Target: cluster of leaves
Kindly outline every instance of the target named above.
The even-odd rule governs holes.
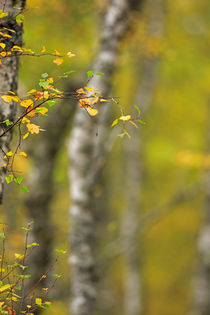
[[[21,110],[20,116],[14,121],[7,119],[0,123],[3,130],[0,136],[0,138],[4,136],[15,127],[18,127],[19,135],[19,141],[15,151],[4,152],[2,148],[4,155],[5,162],[0,167],[6,168],[9,175],[5,177],[7,183],[15,182],[16,184],[21,185],[21,189],[27,192],[28,190],[27,186],[22,186],[23,176],[16,176],[13,166],[15,157],[19,155],[27,159],[27,154],[19,149],[23,139],[24,140],[30,136],[30,135],[39,134],[40,131],[45,131],[36,123],[34,123],[33,119],[38,116],[47,116],[48,110],[54,105],[56,100],[61,99],[78,99],[78,103],[81,108],[86,111],[89,116],[96,116],[99,112],[99,103],[111,100],[120,106],[121,116],[113,121],[112,128],[120,122],[123,122],[123,132],[119,135],[131,137],[125,127],[126,122],[130,123],[137,128],[135,121],[140,122],[139,117],[140,116],[132,118],[131,115],[124,115],[122,108],[119,103],[115,98],[104,98],[99,90],[90,87],[88,83],[92,79],[94,75],[104,75],[100,72],[95,74],[91,70],[87,72],[87,81],[84,87],[80,88],[73,92],[65,92],[65,93],[57,88],[56,84],[60,79],[67,78],[74,72],[74,70],[70,70],[59,76],[55,79],[46,73],[42,73],[39,83],[40,90],[33,88],[26,92],[26,94],[21,97],[17,95],[14,91],[1,91],[1,97],[5,103],[5,107],[12,102],[20,106]],[[4,27],[0,33],[0,66],[2,66],[3,59],[8,58],[27,55],[35,57],[47,56],[53,56],[56,58],[52,61],[58,66],[62,64],[65,56],[71,58],[75,56],[72,52],[68,52],[64,55],[60,54],[60,52],[56,50],[53,52],[46,52],[46,47],[43,46],[40,53],[38,54],[29,49],[15,45],[9,49],[10,45],[9,42],[15,31]],[[12,17],[8,17],[8,13],[0,9],[0,19],[15,19],[17,23],[22,23],[24,20],[24,16],[22,11]]]
[[[32,221],[27,226],[22,228],[25,232],[25,243],[23,253],[14,253],[14,261],[9,263],[7,260],[6,253],[5,240],[6,242],[4,231],[0,233],[0,237],[2,241],[2,251],[0,257],[0,303],[0,314],[20,314],[33,315],[36,309],[44,309],[50,306],[52,304],[48,300],[48,296],[50,289],[52,289],[60,275],[54,273],[54,280],[49,288],[43,288],[42,296],[37,296],[35,292],[36,287],[40,284],[40,282],[47,278],[48,273],[52,270],[58,259],[58,255],[52,265],[48,269],[32,287],[26,289],[27,281],[31,276],[28,272],[29,267],[27,264],[28,259],[31,255],[33,251],[39,244],[35,242],[28,244],[29,233],[31,229]],[[66,252],[62,250],[56,250],[57,254],[65,254]]]

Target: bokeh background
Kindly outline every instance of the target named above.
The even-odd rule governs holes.
[[[133,12],[129,29],[120,46],[117,67],[112,79],[112,96],[120,96],[120,103],[127,113],[135,112],[134,105],[138,105],[141,110],[141,119],[146,123],[128,130],[132,139],[117,137],[107,157],[102,176],[94,191],[97,219],[96,223],[97,239],[96,254],[99,272],[99,295],[98,306],[95,314],[133,315],[126,310],[129,293],[128,283],[133,268],[138,286],[139,314],[156,315],[210,314],[208,313],[192,313],[198,284],[198,272],[205,264],[204,273],[208,270],[210,248],[201,248],[203,228],[208,226],[210,163],[209,115],[210,97],[209,93],[210,75],[210,37],[209,26],[210,4],[208,0],[195,0],[159,1],[158,11],[156,13],[154,2],[145,0],[140,12]],[[44,45],[49,52],[56,49],[60,52],[72,51],[77,57],[66,60],[58,67],[52,62],[53,57],[34,58],[23,56],[20,62],[19,88],[21,93],[38,86],[40,75],[45,72],[55,76],[66,71],[75,70],[68,80],[59,84],[60,88],[71,89],[79,88],[85,84],[87,78],[86,71],[90,70],[99,45],[101,21],[108,5],[108,1],[96,0],[71,1],[63,0],[28,0],[25,22],[24,45],[37,52],[41,51]],[[68,163],[67,146],[71,131],[71,119],[62,135],[63,141],[60,146],[51,170],[54,188],[51,197],[49,215],[43,225],[51,224],[54,236],[52,248],[60,248],[66,249],[68,253],[60,259],[56,267],[56,272],[63,275],[52,292],[53,306],[42,314],[68,314],[70,294],[70,267],[68,262],[69,244],[69,206],[71,202],[69,195]],[[30,138],[24,150],[30,152],[28,160],[20,159],[15,163],[25,175],[31,198],[26,203],[27,195],[10,184],[6,189],[5,200],[0,220],[8,223],[7,230],[9,238],[8,244],[10,252],[19,251],[23,245],[23,238],[21,228],[29,219],[27,203],[33,203],[33,176],[29,176],[34,164],[33,157],[39,149],[35,144],[43,139],[38,135]],[[133,183],[129,176],[130,166],[139,174],[137,184]],[[147,100],[136,104],[139,91],[146,94]],[[133,203],[127,201],[132,190],[135,190],[137,200]],[[112,106],[113,118],[119,116],[119,110],[114,102]],[[135,228],[127,224],[131,213],[134,217]],[[130,238],[126,236],[126,228],[135,233]],[[130,263],[129,255],[133,255],[134,264]],[[206,285],[206,294],[210,296],[210,291]],[[43,169],[44,158],[39,162]],[[62,108],[61,102],[55,106]],[[50,189],[46,186],[46,195]],[[208,273],[203,277],[208,280]],[[47,156],[46,163],[50,162]],[[55,255],[52,249],[51,256]]]

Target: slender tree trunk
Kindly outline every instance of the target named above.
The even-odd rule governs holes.
[[[18,10],[13,7],[24,8],[25,4],[25,0],[13,1],[15,0],[0,0],[0,9],[4,9],[4,11],[9,13],[9,15],[0,21],[0,29],[5,33],[12,36],[11,38],[5,38],[1,36],[0,41],[6,43],[6,49],[10,50],[14,44],[15,45],[22,46],[22,23],[17,23],[15,19],[11,19],[11,17],[17,15]],[[17,92],[17,82],[19,59],[18,57],[7,57],[2,59],[2,64],[0,67],[0,92],[6,93],[9,91]],[[16,107],[16,103],[12,101],[6,104],[0,97],[0,114],[1,132],[7,127],[3,122],[7,119],[13,122],[17,110]],[[9,133],[0,138],[0,163],[1,165],[6,162],[3,158],[6,152],[10,149],[10,144],[12,135],[10,131]],[[0,203],[2,203],[3,193],[4,179],[6,172],[6,168],[0,168]],[[15,31],[11,33],[8,29]]]
[[[125,142],[125,186],[126,206],[122,221],[122,237],[124,245],[123,247],[127,264],[125,282],[125,315],[138,315],[143,312],[142,285],[141,281],[140,268],[139,250],[141,246],[138,241],[139,221],[140,203],[141,199],[142,173],[143,162],[141,156],[142,139],[136,131],[132,136],[130,140]],[[140,79],[139,90],[136,98],[135,103],[139,105],[144,114],[149,108],[155,89],[157,78],[157,69],[160,57],[156,55],[154,58],[144,58],[141,68],[141,61],[138,66]],[[147,4],[149,8],[149,15],[148,36],[157,39],[161,39],[163,35],[164,15],[164,0],[149,0]]]
[[[52,263],[53,255],[54,231],[55,230],[52,221],[51,210],[51,206],[55,191],[53,176],[57,161],[57,156],[59,151],[62,147],[66,139],[67,131],[75,111],[75,101],[72,101],[72,104],[65,102],[61,104],[57,104],[51,111],[45,121],[42,120],[42,128],[47,131],[41,133],[36,139],[27,146],[33,161],[33,165],[30,172],[29,181],[30,191],[25,201],[30,219],[34,221],[33,231],[33,241],[39,243],[39,247],[33,252],[30,265],[32,268],[32,272],[31,283],[35,283],[46,271]],[[76,90],[76,86],[70,85],[67,89],[71,91]]]
[[[70,239],[71,247],[70,261],[72,268],[72,275],[71,279],[72,285],[71,315],[88,315],[93,314],[95,307],[95,302],[97,297],[96,274],[96,268],[94,252],[95,226],[92,190],[96,179],[103,164],[103,156],[104,148],[107,136],[107,122],[109,118],[109,109],[110,105],[106,104],[100,108],[100,115],[95,120],[91,118],[79,108],[76,113],[69,145],[70,167],[70,183],[71,205],[70,209],[71,231]],[[105,96],[109,94],[111,77],[115,67],[118,49],[118,45],[127,28],[130,6],[133,1],[123,0],[112,0],[105,15],[102,36],[99,53],[94,63],[93,69],[94,73],[103,72],[105,76],[95,76],[91,81],[91,87],[99,89]],[[98,132],[98,137],[96,137],[96,130],[94,120],[97,124]]]

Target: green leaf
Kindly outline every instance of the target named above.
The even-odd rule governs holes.
[[[28,188],[25,186],[21,186],[21,190],[25,192],[29,192]]]
[[[5,179],[7,183],[8,184],[13,181],[14,177],[11,173],[10,175],[6,176]]]
[[[140,120],[137,120],[138,122],[142,124],[146,124],[146,123]]]
[[[5,238],[5,233],[4,232],[0,232],[0,238],[4,238],[3,239]]]
[[[140,115],[141,111],[137,105],[134,105],[134,107],[138,112]]]
[[[27,279],[31,277],[31,275],[29,274],[27,275],[19,275],[19,280]]]
[[[45,81],[40,81],[39,83],[40,87],[42,87],[46,89],[49,87],[50,83],[51,82]]]
[[[75,72],[75,70],[71,70],[64,73],[66,75],[70,75],[70,74]]]
[[[99,73],[96,73],[96,75],[103,75],[105,74],[101,72],[97,72]]]
[[[66,251],[61,249],[56,249],[55,251],[58,253],[62,254],[66,254]]]
[[[21,176],[14,178],[14,180],[17,184],[21,184],[21,183],[23,179],[23,177]]]
[[[55,102],[56,101],[47,101],[46,104],[50,107],[54,106]]]
[[[15,289],[19,291],[22,289],[20,284],[16,286],[15,285]]]
[[[88,78],[94,75],[93,71],[87,71],[87,74]]]
[[[122,138],[125,136],[125,133],[122,133],[117,135]]]
[[[35,242],[30,244],[29,245],[28,243],[27,248],[39,246],[39,244]]]
[[[19,23],[23,23],[24,19],[24,15],[22,14],[18,14],[16,17],[16,22]]]
[[[58,274],[54,274],[52,275],[56,278],[60,278],[62,276]]]
[[[41,74],[41,77],[44,79],[48,77],[48,73],[45,73]]]
[[[5,126],[9,126],[13,124],[13,122],[12,122],[8,119],[4,121],[3,122],[7,125]]]

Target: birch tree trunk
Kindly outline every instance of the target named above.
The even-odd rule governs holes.
[[[142,294],[143,294],[140,271],[140,266],[139,249],[141,249],[141,244],[138,243],[139,217],[141,197],[142,175],[143,162],[141,158],[142,139],[138,132],[132,134],[131,140],[125,142],[125,186],[126,206],[122,220],[122,231],[121,231],[126,262],[127,264],[125,282],[125,315],[140,315],[143,311],[143,303]],[[144,114],[149,108],[155,89],[157,78],[157,68],[160,60],[159,56],[151,58],[145,58],[143,61],[143,67],[139,61],[138,69],[143,69],[139,73],[140,79],[139,90],[134,104],[138,104]],[[149,0],[147,4],[149,8],[149,15],[148,36],[157,39],[161,39],[163,35],[164,21],[164,0]]]
[[[100,109],[99,117],[95,119],[91,118],[78,107],[73,124],[72,133],[69,144],[70,170],[70,185],[71,205],[70,209],[71,231],[70,239],[71,247],[71,252],[70,259],[72,274],[71,278],[72,284],[71,315],[89,315],[93,313],[97,296],[96,279],[96,266],[94,254],[95,223],[94,218],[94,212],[92,191],[103,161],[102,155],[103,155],[106,138],[107,122],[109,118],[109,105],[107,104]],[[103,72],[105,76],[95,76],[91,81],[91,87],[99,89],[105,96],[109,94],[111,77],[114,70],[117,56],[119,42],[125,33],[128,25],[129,10],[131,5],[140,1],[118,0],[112,0],[109,5],[104,20],[100,49],[93,66],[94,73]],[[97,123],[98,133],[98,137],[96,137],[95,121]]]
[[[15,19],[11,19],[11,17],[16,15],[19,11],[13,7],[24,8],[26,0],[0,0],[0,9],[4,9],[4,11],[9,13],[8,17],[1,19],[0,24],[0,28],[5,33],[13,36],[10,38],[1,38],[0,40],[6,44],[7,51],[11,49],[13,45],[22,46],[22,31],[23,33],[22,23],[17,23]],[[17,82],[19,59],[18,57],[7,57],[2,59],[2,64],[0,67],[0,92],[6,93],[9,91],[17,92]],[[3,122],[7,119],[13,121],[15,117],[16,111],[16,103],[12,101],[6,104],[0,97],[0,120],[1,132],[5,130],[6,126]],[[0,135],[0,163],[1,165],[6,162],[3,158],[6,152],[10,150],[10,145],[12,134],[13,133],[9,132],[2,137]],[[6,172],[6,168],[0,168],[0,203],[2,203],[3,193],[4,179]],[[4,29],[4,28],[16,31],[11,33],[10,31]]]

